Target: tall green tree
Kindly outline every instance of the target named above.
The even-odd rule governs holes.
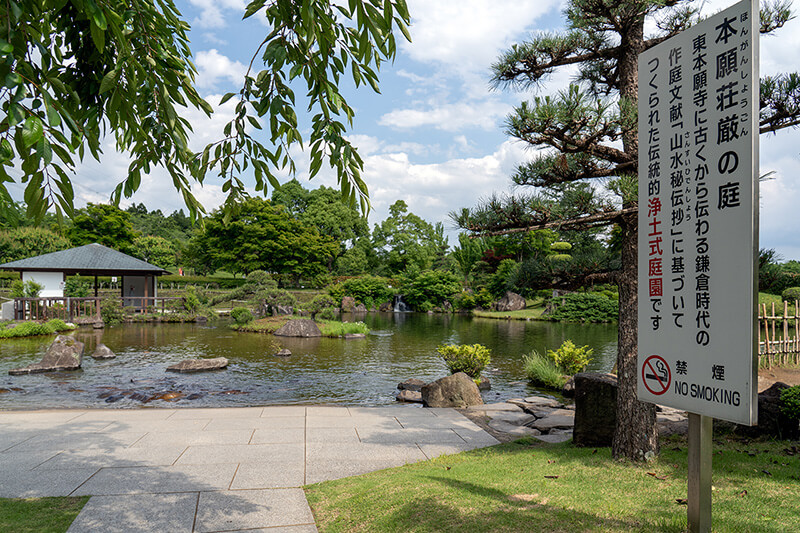
[[[29,212],[41,217],[49,207],[72,216],[74,194],[72,184],[74,167],[87,153],[99,161],[104,133],[113,133],[117,149],[131,156],[127,177],[114,189],[113,200],[131,196],[139,187],[142,175],[157,165],[166,169],[193,216],[203,211],[189,188],[211,171],[221,174],[230,207],[244,196],[243,173],[252,168],[258,192],[279,184],[274,176],[284,169],[295,170],[290,149],[304,141],[295,109],[297,88],[302,88],[311,117],[310,133],[304,143],[309,148],[312,177],[326,160],[336,171],[343,193],[366,210],[366,185],[361,178],[363,162],[344,134],[355,113],[338,89],[343,77],[350,76],[357,87],[364,83],[378,92],[377,71],[383,62],[396,54],[395,28],[409,38],[406,0],[356,0],[345,2],[326,0],[253,0],[246,5],[244,17],[259,16],[267,21],[266,36],[256,48],[239,92],[225,95],[221,101],[237,98],[235,118],[224,128],[224,137],[195,155],[188,147],[189,122],[181,116],[180,107],[193,106],[211,114],[213,108],[198,95],[187,32],[189,28],[172,0],[141,0],[133,4],[121,0],[87,1],[8,0],[0,5],[0,198],[0,208],[12,202],[5,183],[22,180]]]
[[[88,203],[85,208],[77,210],[73,218],[71,226],[67,228],[65,233],[75,247],[93,243],[97,243],[113,249],[128,253],[132,250],[134,239],[138,236],[130,221],[130,214],[113,205]]]
[[[589,180],[618,194],[621,200],[615,205],[596,199],[570,214],[558,209],[558,202],[536,193],[482,204],[458,219],[463,228],[482,233],[510,233],[552,227],[584,230],[616,223],[620,228],[621,269],[599,278],[618,284],[620,295],[617,416],[612,455],[639,461],[659,451],[654,406],[636,399],[637,301],[637,178],[638,138],[636,115],[638,81],[637,60],[640,53],[678,33],[699,19],[698,6],[688,0],[569,0],[566,9],[567,26],[563,32],[541,34],[506,51],[493,67],[493,81],[497,86],[525,89],[536,87],[554,71],[568,67],[578,69],[576,83],[556,95],[536,98],[517,107],[507,120],[507,133],[536,147],[545,148],[536,159],[521,165],[511,179],[521,187],[549,187]],[[761,132],[772,131],[800,123],[800,77],[793,73],[761,80]],[[777,1],[762,9],[761,31],[766,34],[780,27],[791,17],[789,2]],[[646,21],[653,21],[655,35],[644,35]]]
[[[20,227],[5,230],[0,228],[0,263],[14,261],[70,248],[71,244],[68,239],[48,229],[39,227]]]
[[[165,269],[170,266],[174,266],[176,262],[176,250],[172,243],[163,237],[150,235],[136,237],[133,241],[131,248],[132,255],[141,259],[151,264]]]
[[[257,270],[264,270],[285,280],[296,282],[300,279],[310,280],[327,273],[327,266],[339,245],[330,237],[322,235],[314,228],[304,225],[287,213],[283,206],[275,206],[268,200],[249,198],[236,207],[235,211],[227,217],[223,210],[218,210],[206,219],[205,232],[201,240],[201,248],[205,248],[212,257],[210,263],[217,267],[236,273],[247,273]]]
[[[415,214],[408,212],[408,205],[402,200],[397,200],[389,209],[390,213],[389,217],[380,223],[375,225],[373,232],[373,243],[380,261],[390,273],[400,273],[412,268],[418,272],[437,266],[443,261],[448,248],[447,239],[444,235],[444,226],[440,223],[432,225]]]

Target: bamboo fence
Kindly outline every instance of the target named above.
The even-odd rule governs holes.
[[[800,363],[800,337],[798,325],[800,318],[798,302],[795,299],[794,312],[790,315],[788,302],[783,302],[783,315],[777,315],[775,301],[771,305],[771,312],[769,315],[767,303],[758,306],[758,343],[759,363],[763,366],[769,367],[776,364],[780,365]]]

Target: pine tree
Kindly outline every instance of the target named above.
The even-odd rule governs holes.
[[[599,181],[622,199],[617,204],[598,197],[582,205],[579,213],[565,211],[545,195],[537,194],[492,199],[473,209],[454,217],[461,227],[486,236],[554,227],[579,230],[616,224],[619,229],[622,268],[616,271],[591,274],[595,279],[618,284],[620,299],[617,369],[618,374],[617,421],[612,449],[614,457],[641,460],[659,451],[654,405],[636,400],[637,309],[637,176],[638,138],[636,116],[638,83],[637,62],[639,54],[700,21],[699,6],[689,0],[571,0],[566,10],[567,26],[563,32],[541,34],[504,52],[493,68],[495,86],[522,89],[535,88],[558,68],[578,67],[577,82],[555,96],[538,97],[517,107],[507,120],[507,134],[545,150],[535,159],[520,166],[511,178],[516,185],[550,188],[576,182]],[[800,77],[793,73],[761,80],[761,132],[771,132],[800,124]],[[790,2],[779,0],[764,7],[761,13],[761,33],[771,33],[791,18]],[[645,21],[656,20],[657,35],[645,36]]]

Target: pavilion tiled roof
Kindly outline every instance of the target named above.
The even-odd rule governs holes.
[[[126,274],[150,274],[159,275],[167,272],[163,269],[128,255],[96,243],[1,264],[0,269],[23,271],[64,271],[70,273],[90,273],[102,275]]]

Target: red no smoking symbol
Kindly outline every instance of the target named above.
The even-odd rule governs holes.
[[[668,365],[664,359],[657,355],[652,355],[645,360],[642,369],[642,376],[644,385],[649,392],[655,395],[662,395],[667,391],[671,382],[671,371]]]

